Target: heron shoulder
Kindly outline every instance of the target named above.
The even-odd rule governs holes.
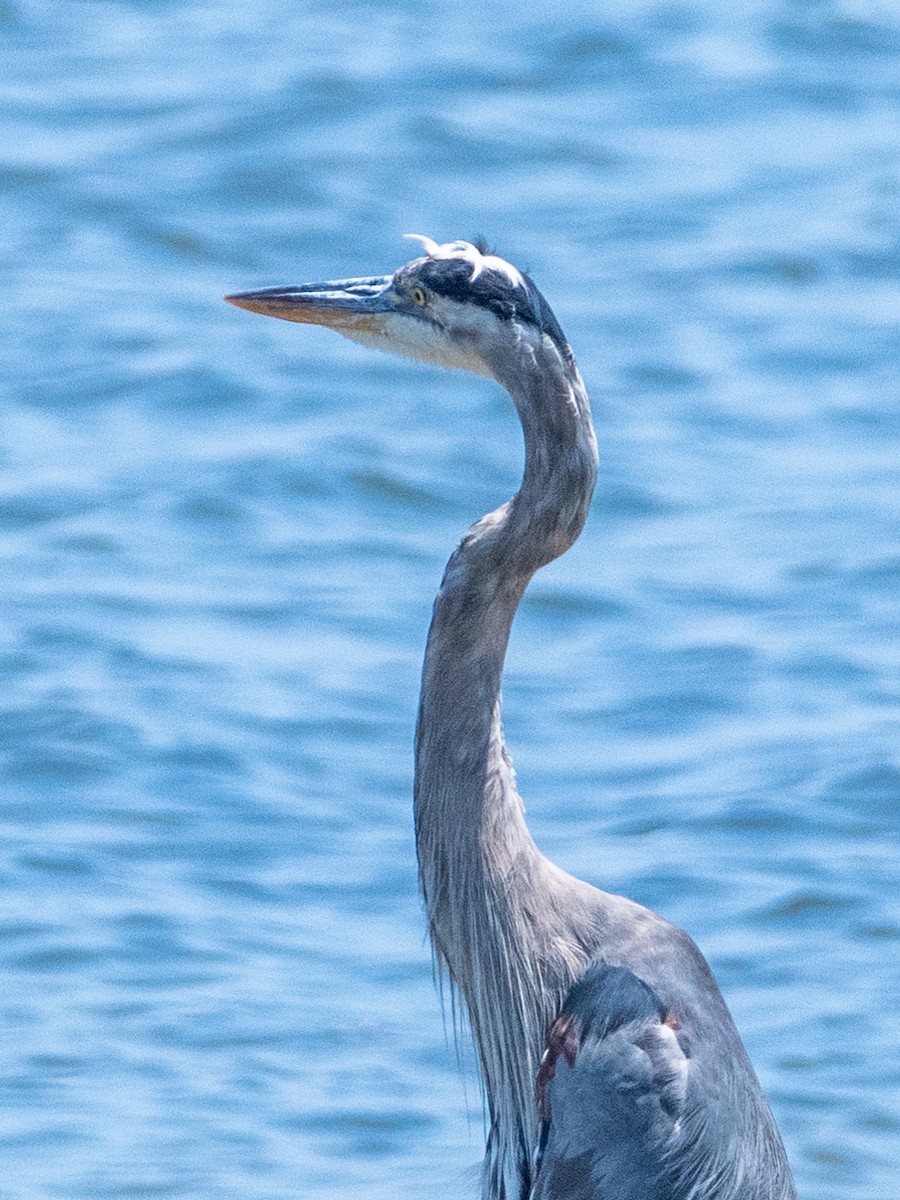
[[[549,1033],[537,1080],[537,1098],[542,1126],[533,1200],[747,1200],[794,1200],[795,1195],[783,1147],[754,1075],[717,988],[698,999],[689,975],[671,997],[632,968],[596,960],[572,987]],[[689,936],[669,925],[681,949],[708,974],[708,968]]]
[[[653,990],[627,968],[598,963],[571,989],[561,1013],[550,1030],[536,1085],[543,1129],[533,1200],[637,1200],[676,1200],[665,1181],[666,1159],[677,1145],[685,1109],[690,1055],[676,1020]]]

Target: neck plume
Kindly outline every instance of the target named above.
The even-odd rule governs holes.
[[[513,617],[532,574],[570,547],[584,524],[596,477],[597,454],[588,401],[578,371],[549,338],[528,339],[523,333],[513,360],[494,371],[513,398],[525,435],[525,466],[521,488],[511,500],[474,524],[450,559],[436,600],[426,653],[416,740],[416,832],[421,882],[436,959],[463,998],[477,1047],[491,1122],[483,1193],[492,1200],[519,1200],[527,1181],[537,1130],[534,1087],[540,1049],[549,1023],[578,966],[579,948],[559,933],[566,923],[551,907],[548,874],[557,870],[540,854],[529,833],[502,734],[500,697],[503,665]]]

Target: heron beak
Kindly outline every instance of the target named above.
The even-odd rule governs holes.
[[[392,275],[274,288],[229,295],[223,298],[228,302],[243,309],[291,321],[325,326],[346,333],[378,333],[382,328],[385,314],[392,310],[391,295]]]

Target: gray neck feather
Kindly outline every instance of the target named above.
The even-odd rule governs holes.
[[[552,342],[522,337],[507,362],[494,363],[495,375],[513,397],[525,435],[525,468],[521,488],[509,502],[474,524],[450,559],[435,604],[425,659],[416,744],[416,831],[421,880],[437,962],[463,997],[478,1050],[491,1124],[483,1194],[490,1200],[521,1200],[538,1131],[534,1087],[539,1057],[547,1029],[584,956],[584,948],[565,938],[566,917],[554,908],[554,880],[561,875],[539,852],[529,833],[502,732],[500,696],[503,665],[513,616],[533,572],[567,550],[583,526],[596,478],[597,454],[587,397],[577,369],[565,364]]]

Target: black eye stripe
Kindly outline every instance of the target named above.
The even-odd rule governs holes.
[[[551,338],[567,362],[572,360],[572,352],[550,307],[530,278],[522,275],[524,286],[514,284],[506,274],[487,268],[472,278],[472,262],[464,259],[438,259],[432,258],[415,264],[409,286],[413,289],[420,284],[428,292],[465,304],[473,304],[492,312],[500,319],[517,321],[533,326]]]

